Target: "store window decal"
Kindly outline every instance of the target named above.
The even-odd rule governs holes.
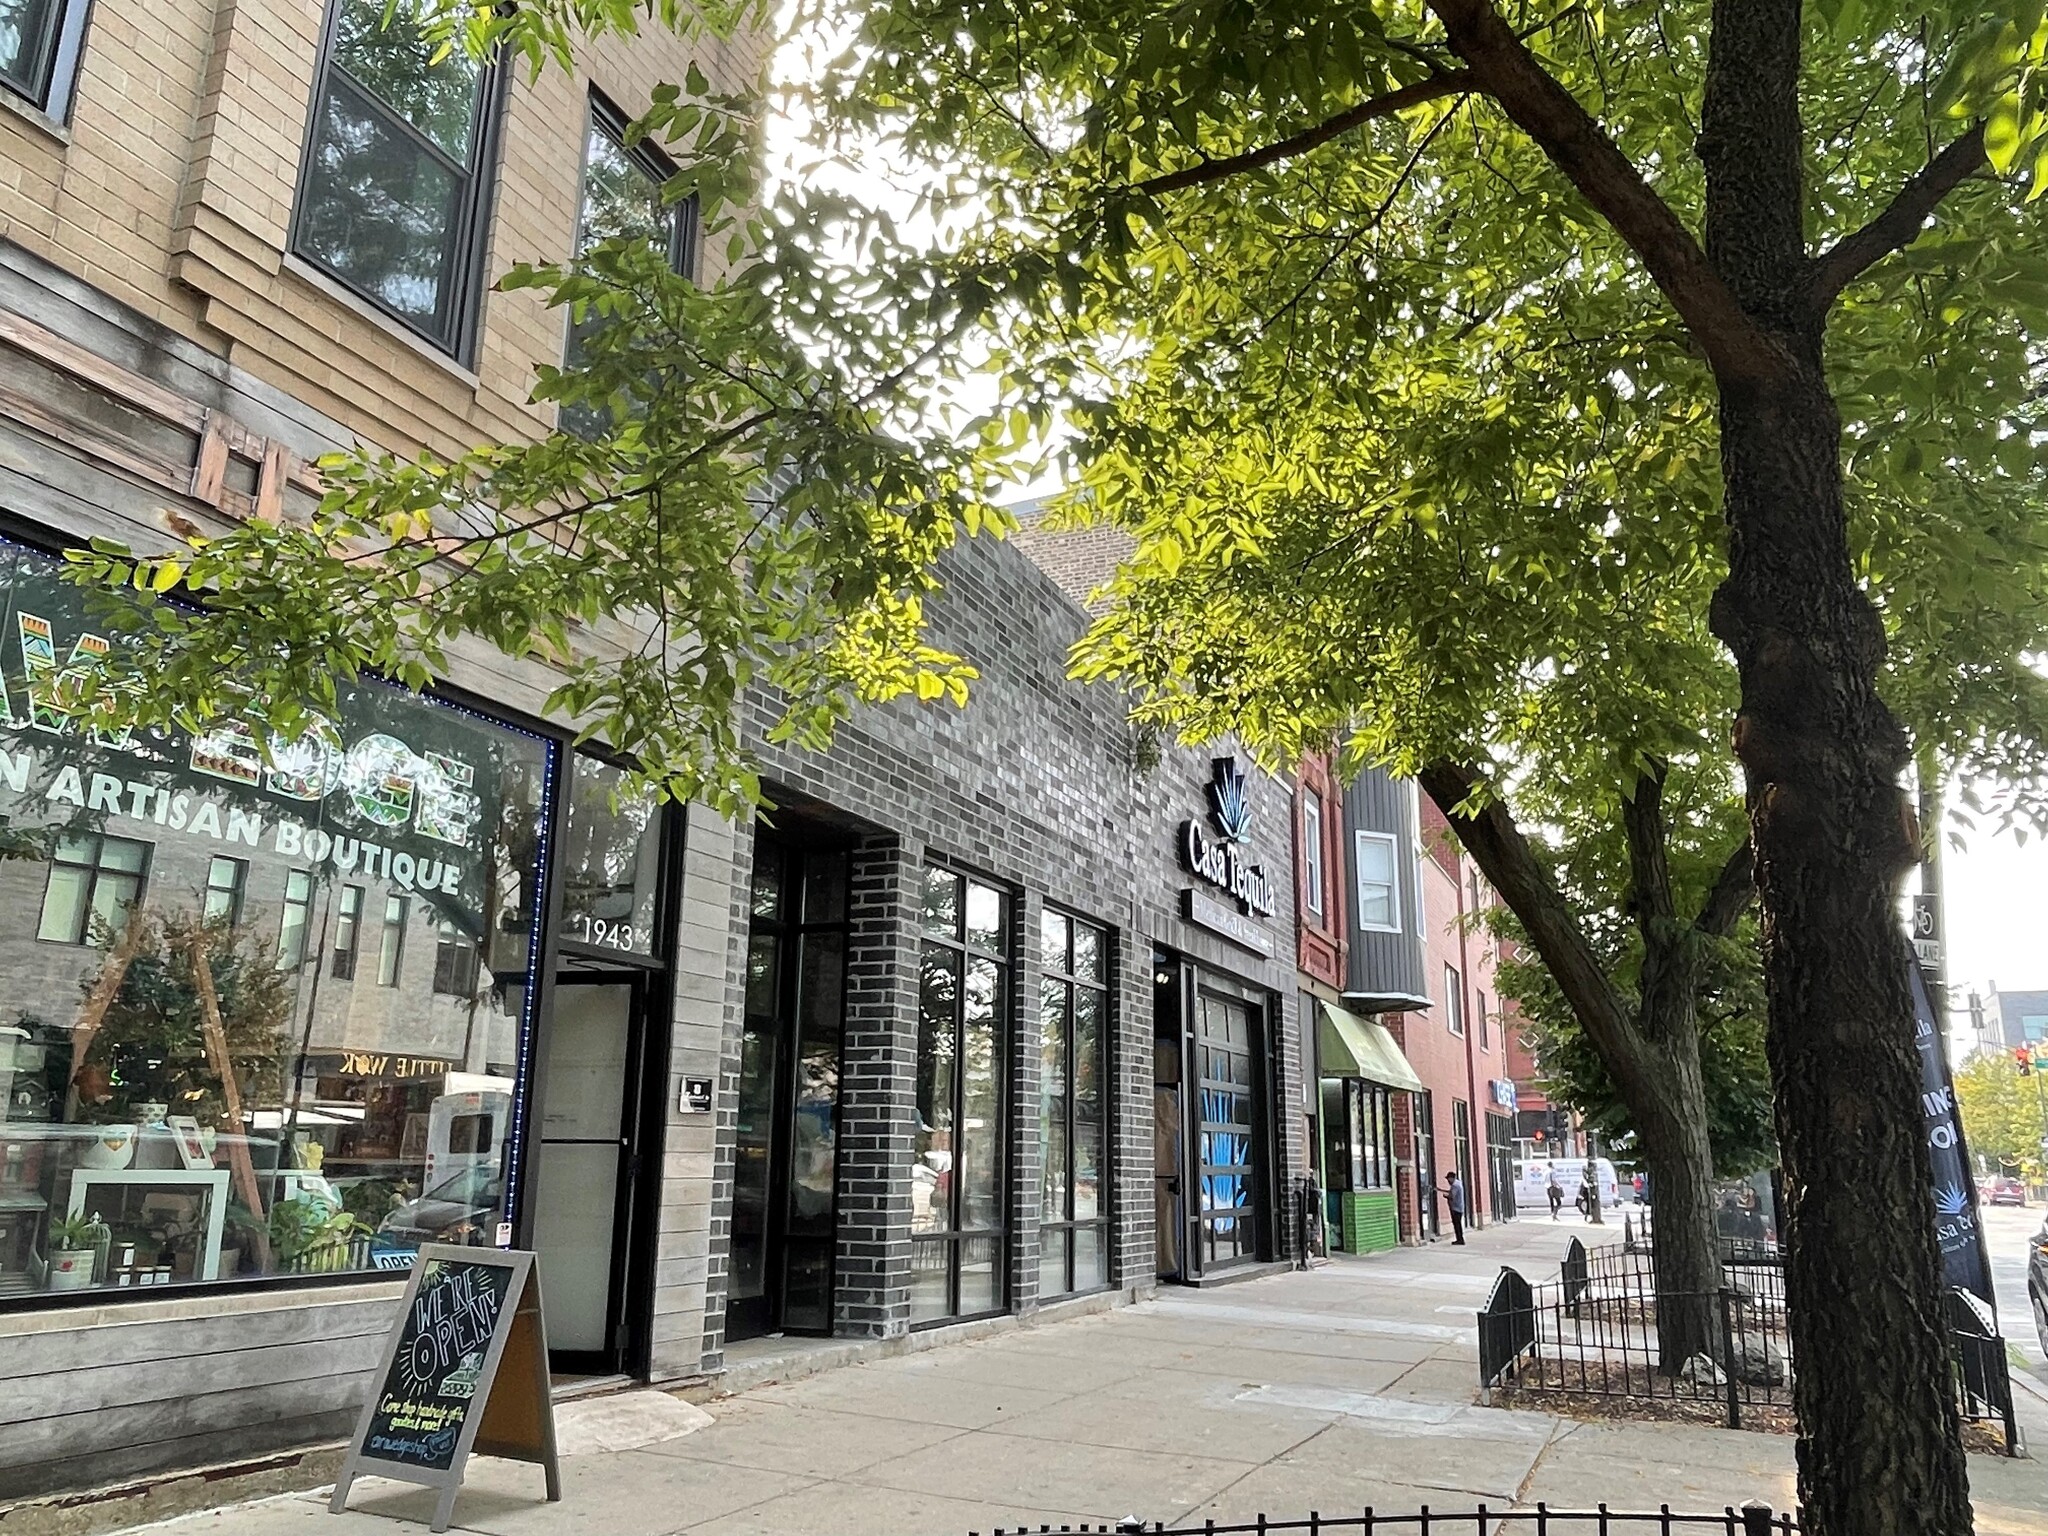
[[[51,697],[62,661],[103,651],[120,626],[90,617],[118,599],[64,584],[48,558],[0,544],[0,903],[41,917],[0,937],[0,1297],[409,1267],[420,1242],[499,1243],[508,1228],[531,1030],[530,1003],[555,747],[470,711],[372,683],[337,685],[335,710],[295,742],[265,742],[237,723],[201,734],[86,732]]]

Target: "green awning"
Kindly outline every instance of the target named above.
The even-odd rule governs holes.
[[[1376,1021],[1360,1017],[1336,1005],[1321,1003],[1318,1036],[1321,1075],[1325,1077],[1357,1077],[1402,1090],[1419,1092],[1425,1089],[1386,1027]]]

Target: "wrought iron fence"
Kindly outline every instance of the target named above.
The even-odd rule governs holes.
[[[1557,1282],[1533,1286],[1512,1269],[1504,1268],[1478,1321],[1481,1386],[1489,1392],[1643,1401],[1675,1416],[1726,1422],[1728,1427],[1790,1428],[1795,1363],[1787,1321],[1782,1263],[1773,1259],[1723,1263],[1723,1284],[1711,1293],[1676,1291],[1661,1300],[1695,1308],[1704,1346],[1681,1360],[1666,1360],[1651,1256],[1619,1245],[1589,1251],[1575,1237],[1568,1246]],[[1983,1308],[1964,1292],[1950,1298],[1958,1404],[1965,1421],[1989,1426],[2008,1455],[2021,1451],[2005,1345]]]
[[[991,1536],[1029,1536],[1033,1533],[1093,1533],[1097,1536],[1260,1536],[1268,1533],[1400,1533],[1406,1536],[1498,1536],[1507,1530],[1531,1536],[1619,1536],[1637,1532],[1659,1536],[1801,1536],[1800,1517],[1757,1502],[1709,1513],[1680,1513],[1665,1505],[1653,1512],[1614,1511],[1602,1503],[1589,1510],[1555,1509],[1540,1501],[1532,1506],[1497,1509],[1482,1503],[1475,1509],[1448,1511],[1421,1506],[1416,1511],[1387,1514],[1370,1507],[1357,1514],[1326,1515],[1314,1510],[1305,1517],[1277,1520],[1260,1513],[1251,1523],[1149,1524],[1134,1517],[1112,1524],[1042,1524],[995,1528]]]

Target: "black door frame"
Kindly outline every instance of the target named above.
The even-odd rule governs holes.
[[[560,968],[554,982],[558,988],[619,986],[629,987],[626,1060],[621,1085],[619,1160],[613,1219],[613,1241],[607,1289],[606,1344],[597,1350],[550,1349],[550,1366],[570,1374],[645,1376],[650,1286],[634,1282],[652,1280],[654,1231],[648,1214],[659,1201],[659,1133],[654,1134],[655,1152],[650,1159],[647,1143],[649,1081],[663,1083],[666,1052],[654,1055],[655,1013],[652,1002],[664,978],[646,967],[613,967],[602,969]],[[548,1140],[543,1131],[545,1099],[535,1129],[536,1150]],[[653,1098],[656,1110],[651,1123],[659,1127],[664,1096],[657,1085]]]
[[[763,1188],[762,1291],[758,1297],[734,1298],[727,1292],[725,1325],[727,1341],[785,1333],[810,1337],[831,1337],[833,1323],[821,1329],[788,1327],[784,1314],[789,1202],[793,1180],[798,1059],[801,1053],[801,944],[796,942],[803,934],[836,928],[841,935],[840,1049],[843,1085],[847,969],[852,939],[852,843],[834,829],[793,816],[773,836],[779,867],[780,907],[785,912],[801,908],[805,862],[809,855],[824,851],[848,860],[841,917],[837,924],[806,923],[801,914],[776,920],[775,1051],[769,1103],[769,1153]],[[835,1136],[833,1244],[828,1289],[836,1310],[837,1284],[838,1172]],[[762,836],[756,833],[756,860]],[[743,1006],[742,1051],[746,1026]]]

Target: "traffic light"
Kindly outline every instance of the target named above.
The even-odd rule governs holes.
[[[2034,1064],[2032,1050],[2026,1046],[2016,1047],[2013,1053],[2014,1059],[2019,1075],[2024,1077],[2031,1074]]]

